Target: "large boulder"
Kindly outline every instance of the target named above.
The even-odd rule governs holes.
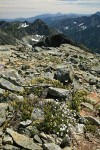
[[[61,68],[56,71],[54,75],[54,79],[58,80],[63,83],[68,82],[69,83],[73,81],[74,75],[74,71],[72,66],[66,66],[65,68]]]
[[[84,118],[91,122],[93,124],[100,127],[100,121],[97,119],[91,116],[85,116]]]
[[[33,150],[40,150],[43,149],[32,141],[34,140],[24,135],[18,133],[8,128],[7,127],[7,132],[13,139],[16,144],[26,149]]]
[[[23,80],[18,73],[18,71],[14,70],[10,70],[8,69],[7,71],[2,74],[2,77],[7,80],[13,83],[14,84],[19,85],[24,82],[23,81]]]
[[[69,136],[67,134],[63,139],[60,145],[62,149],[63,148],[67,146],[69,147],[71,145],[71,141]]]
[[[56,34],[54,35],[48,36],[44,38],[34,45],[36,46],[40,46],[41,48],[41,46],[52,47],[58,47],[62,44],[66,43],[71,44],[75,44],[75,43],[64,36],[65,35],[60,34]]]
[[[24,90],[24,88],[20,86],[16,85],[9,81],[3,78],[0,78],[0,88],[6,89],[10,91],[17,92],[23,92]]]
[[[71,96],[71,91],[65,89],[59,88],[49,87],[48,94],[48,95],[59,98],[65,98],[69,99]]]

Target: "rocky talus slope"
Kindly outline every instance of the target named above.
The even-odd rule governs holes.
[[[0,149],[3,150],[100,150],[100,55],[87,52],[83,49],[69,44],[62,44],[58,47],[44,47],[46,46],[32,48],[21,46],[15,46],[9,45],[0,46]]]

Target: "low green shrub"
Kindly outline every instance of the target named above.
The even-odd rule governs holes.
[[[50,134],[56,134],[61,137],[64,137],[65,133],[66,135],[68,131],[68,124],[72,122],[70,121],[72,120],[68,119],[66,112],[61,105],[54,103],[48,102],[50,103],[46,103],[43,108],[44,112],[44,120],[43,122],[39,124],[38,128],[42,131]]]
[[[87,95],[87,91],[83,90],[80,90],[76,92],[73,96],[71,106],[70,105],[71,108],[77,110],[75,111],[80,111],[80,106],[81,102],[86,102],[87,101],[86,97]]]

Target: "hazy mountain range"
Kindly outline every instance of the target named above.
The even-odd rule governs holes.
[[[36,43],[43,38],[47,36],[49,36],[57,34],[63,34],[74,41],[75,42],[85,46],[90,49],[94,52],[100,53],[100,28],[100,12],[97,12],[97,13],[89,15],[79,14],[72,14],[74,13],[68,14],[60,14],[62,13],[54,14],[45,14],[29,18],[25,18],[9,19],[1,19],[0,24],[0,44],[14,44],[14,45],[19,42],[23,42],[30,45],[34,43]]]

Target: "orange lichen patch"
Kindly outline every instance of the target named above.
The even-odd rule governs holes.
[[[91,102],[98,103],[100,100],[100,95],[98,95],[98,93],[93,92],[87,95],[87,99],[91,101]]]
[[[79,144],[78,148],[77,146],[78,150],[96,150],[98,145],[99,145],[99,144],[95,142],[94,144],[94,142],[90,142],[86,140],[81,140],[80,142],[79,140]]]
[[[98,138],[94,136],[90,133],[90,135],[89,133],[87,138],[84,137],[86,136],[80,135],[74,135],[74,136],[73,140],[74,138],[73,142],[75,146],[77,149],[78,150],[97,150],[100,145],[100,141],[99,143],[100,139],[100,138]]]
[[[92,111],[87,110],[89,109],[83,109],[80,111],[80,115],[83,116],[95,116],[95,113]]]
[[[83,110],[81,110],[80,113],[81,116],[87,116],[87,112]]]

